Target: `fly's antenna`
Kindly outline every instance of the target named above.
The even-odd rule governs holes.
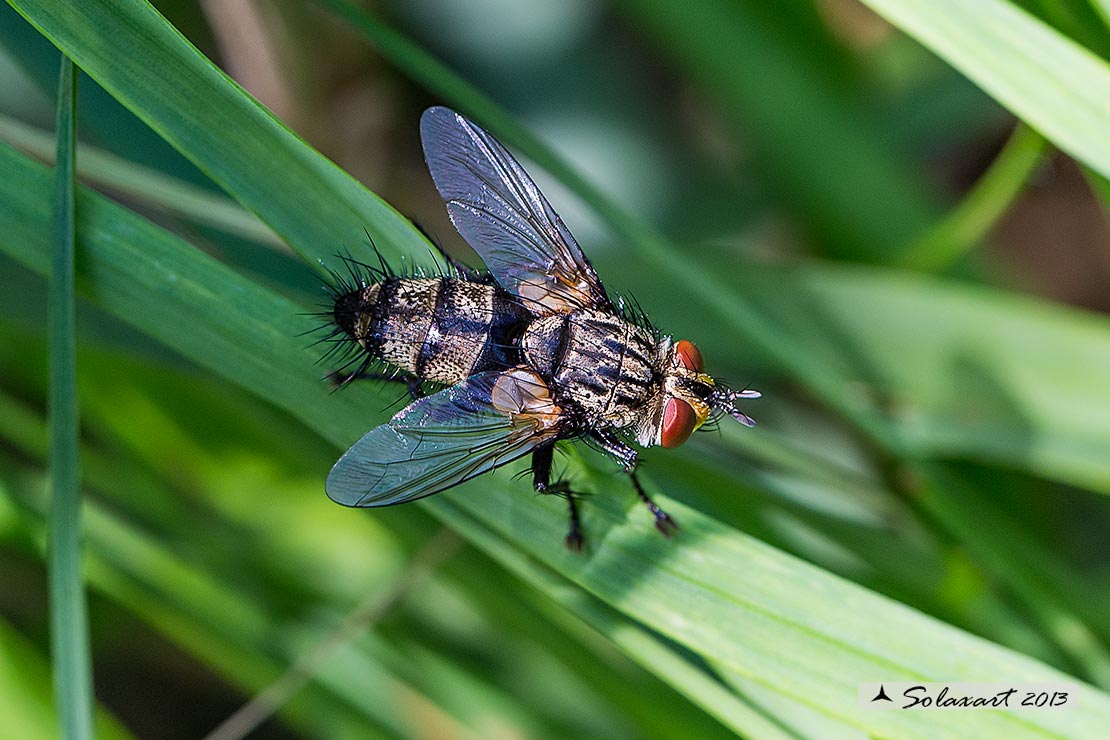
[[[712,405],[747,427],[755,427],[756,421],[735,407],[736,399],[759,399],[762,394],[758,391],[746,388],[740,391],[734,391],[724,386],[719,386],[711,397]]]

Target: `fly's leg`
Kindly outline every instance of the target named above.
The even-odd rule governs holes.
[[[559,495],[567,499],[569,511],[569,530],[564,540],[567,549],[576,552],[582,552],[585,542],[582,532],[576,496],[565,481],[560,481],[553,484],[550,480],[553,458],[554,444],[548,444],[534,450],[532,458],[533,484],[534,488],[538,493]]]
[[[420,380],[413,375],[396,375],[385,373],[373,373],[362,371],[357,371],[352,373],[336,372],[330,374],[326,377],[335,385],[336,389],[343,388],[348,384],[357,380],[376,380],[403,384],[414,401],[425,396]]]
[[[567,549],[576,552],[580,552],[584,549],[585,541],[581,529],[577,499],[573,493],[567,490],[566,495],[569,512],[569,530],[564,540],[564,543]]]
[[[603,432],[596,432],[591,435],[593,440],[606,452],[618,460],[630,478],[635,491],[654,517],[656,529],[664,536],[668,538],[672,537],[679,529],[677,522],[656,504],[651,499],[646,493],[638,479],[636,469],[638,462],[638,455],[635,449],[626,444],[614,435]]]
[[[651,512],[655,518],[655,525],[657,529],[661,534],[669,539],[680,529],[677,522],[669,515],[650,499],[643,489],[637,477],[635,469],[627,471],[634,487],[639,497]]]

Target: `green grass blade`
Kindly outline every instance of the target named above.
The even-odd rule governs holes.
[[[129,113],[87,74],[83,74],[84,81],[81,87],[81,131],[121,155],[163,172],[171,172],[195,185],[204,186],[209,184],[203,174],[183,159],[180,154],[141,121]],[[0,46],[7,55],[42,92],[44,98],[52,97],[56,81],[56,69],[53,63],[54,46],[34,28],[21,20],[19,14],[10,3],[0,4]]]
[[[1110,173],[1110,64],[1008,1],[997,0],[864,0],[865,4],[939,55],[1063,151],[1107,177]]]
[[[1027,181],[1037,170],[1048,152],[1047,142],[1041,136],[1023,124],[1019,124],[1002,150],[987,170],[953,210],[920,239],[910,246],[903,256],[903,264],[911,269],[938,271],[948,268],[972,250],[985,236],[1021,192]]]
[[[93,737],[92,684],[88,626],[81,565],[81,507],[78,462],[78,414],[76,392],[75,299],[75,119],[76,83],[73,63],[63,55],[59,80],[57,126],[58,142],[55,174],[54,237],[50,287],[50,396],[49,407],[51,438],[50,471],[51,486],[49,568],[52,659],[55,683],[55,695],[63,736],[75,740],[86,740]]]
[[[586,513],[585,524],[596,546],[585,558],[562,551],[562,502],[510,495],[514,487],[507,475],[496,475],[425,505],[448,520],[451,507],[459,507],[529,557],[537,559],[629,617],[727,669],[874,735],[908,737],[969,736],[1046,737],[1095,737],[1110,720],[1110,697],[1083,685],[1076,686],[1077,707],[1070,712],[1021,714],[860,712],[854,705],[856,683],[876,677],[894,679],[1049,681],[1074,680],[1035,661],[952,628],[763,545],[649,488],[685,526],[680,540],[670,545],[660,541],[650,522],[629,496],[598,496]],[[295,414],[339,446],[357,438],[369,424],[382,419],[381,396],[362,389],[329,395],[295,336],[297,307],[242,278],[163,231],[90,193],[80,198],[86,261],[83,275],[101,305],[205,366]],[[0,242],[0,248],[40,273],[47,270],[41,233],[47,173],[23,157],[0,146]]]
[[[1106,27],[1106,31],[1110,31],[1110,0],[1089,0],[1093,8]]]

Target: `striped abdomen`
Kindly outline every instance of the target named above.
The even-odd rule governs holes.
[[[519,304],[495,285],[452,278],[390,278],[340,297],[335,303],[335,322],[373,356],[424,380],[454,385],[477,372],[505,367],[515,363],[515,340],[526,320],[526,313]]]

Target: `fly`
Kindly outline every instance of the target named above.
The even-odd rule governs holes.
[[[386,423],[367,432],[337,461],[326,481],[328,497],[346,506],[374,507],[398,504],[436,494],[530,453],[534,490],[566,497],[571,525],[565,541],[569,549],[580,550],[584,545],[576,498],[564,481],[551,482],[554,445],[561,440],[582,439],[616,459],[655,518],[656,528],[669,537],[678,525],[646,495],[636,475],[638,452],[630,445],[677,447],[708,420],[725,414],[750,427],[755,422],[735,406],[737,400],[759,398],[755,390],[732,391],[706,374],[696,345],[660,334],[642,317],[614,303],[568,229],[523,168],[499,142],[468,119],[442,106],[424,112],[420,128],[426,162],[455,227],[484,261],[489,274],[480,274],[448,261],[454,269],[443,276],[402,276],[347,259],[351,280],[337,278],[331,315],[334,337],[356,353],[357,368],[344,379],[384,377],[406,383],[415,400]],[[424,397],[425,384],[445,388]],[[375,367],[392,368],[389,375],[370,372]]]

